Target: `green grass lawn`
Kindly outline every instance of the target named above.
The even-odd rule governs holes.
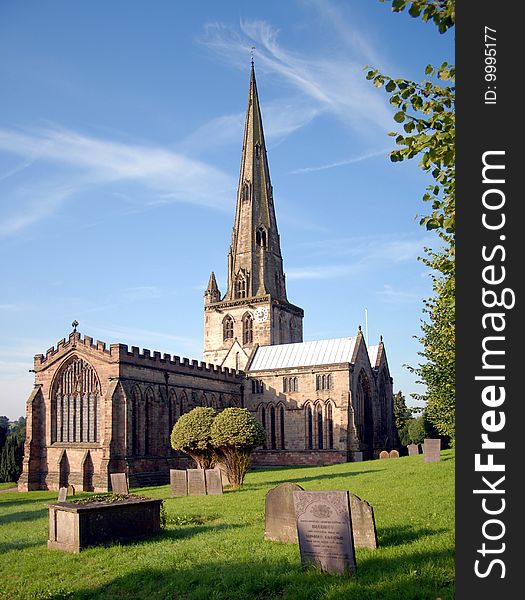
[[[14,482],[0,482],[0,491],[2,490],[16,487],[16,483]]]
[[[243,488],[216,496],[170,498],[169,486],[139,489],[141,494],[164,499],[169,523],[160,535],[138,543],[88,549],[78,555],[47,549],[48,513],[45,503],[57,499],[57,492],[3,492],[0,499],[0,598],[13,599],[187,599],[343,599],[446,600],[454,597],[454,452],[442,451],[442,462],[425,464],[422,456],[344,464],[326,467],[280,468],[250,471]],[[301,569],[298,546],[264,541],[264,503],[266,491],[284,481],[300,483],[306,490],[349,490],[370,503],[374,509],[380,547],[376,550],[357,549],[357,574],[351,578],[323,573],[314,568]]]

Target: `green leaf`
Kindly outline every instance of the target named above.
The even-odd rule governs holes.
[[[405,113],[402,111],[398,111],[400,112],[395,113],[394,117],[393,117],[396,122],[400,123],[404,121],[405,119]]]
[[[386,91],[390,93],[394,91],[396,88],[396,84],[393,82],[395,81],[390,80],[385,87]]]

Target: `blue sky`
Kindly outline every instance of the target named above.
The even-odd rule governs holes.
[[[249,80],[250,48],[255,45],[255,63],[287,283],[289,300],[305,309],[304,338],[308,340],[355,335],[367,312],[370,345],[383,335],[395,388],[408,395],[421,389],[403,364],[417,364],[422,299],[431,293],[428,271],[417,259],[425,245],[437,246],[436,238],[419,227],[416,215],[425,211],[421,198],[429,181],[414,161],[392,164],[386,156],[393,143],[386,133],[396,128],[386,93],[366,82],[363,67],[370,64],[393,76],[422,80],[426,64],[453,60],[453,33],[440,35],[434,26],[391,11],[389,5],[372,0],[334,1],[199,2],[141,1],[48,2],[4,0],[0,5],[0,282],[0,413],[14,419],[25,413],[25,401],[32,388],[32,358],[68,335],[76,318],[81,332],[109,343],[120,342],[201,360],[203,331],[203,294],[211,269],[224,293]]]

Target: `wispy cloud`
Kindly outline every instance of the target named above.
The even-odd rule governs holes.
[[[382,290],[378,291],[377,293],[384,302],[392,304],[410,303],[415,302],[420,302],[424,296],[424,293],[420,293],[406,290],[405,289],[401,290],[393,288],[391,285],[385,284]]]
[[[24,157],[28,161],[60,166],[60,176],[32,179],[32,184],[24,184],[8,191],[13,201],[4,203],[10,207],[21,207],[8,214],[3,214],[0,226],[0,235],[8,235],[16,232],[47,217],[77,192],[102,184],[131,181],[143,186],[164,202],[186,202],[219,209],[227,209],[235,186],[235,179],[211,165],[153,145],[124,143],[90,136],[58,127],[24,131],[0,129],[0,151]]]
[[[417,257],[421,255],[425,240],[421,238],[407,239],[394,239],[388,236],[369,236],[365,237],[330,239],[302,244],[300,254],[310,261],[310,265],[293,267],[286,270],[287,279],[329,279],[361,273],[365,272],[372,268],[384,268],[392,265],[416,261]],[[319,264],[319,258],[331,259],[332,264]],[[346,258],[351,258],[351,262],[340,262]]]
[[[384,132],[391,127],[391,111],[384,96],[364,78],[363,67],[376,59],[376,55],[356,29],[347,23],[334,27],[337,17],[326,15],[332,26],[334,35],[346,41],[337,54],[322,54],[302,55],[279,44],[278,31],[268,22],[255,20],[241,20],[239,28],[233,28],[218,22],[208,23],[200,41],[225,60],[239,67],[246,68],[246,56],[251,46],[257,46],[257,67],[278,76],[304,99],[308,99],[312,107],[319,112],[328,112],[341,121],[363,132],[371,126]]]
[[[368,153],[358,156],[347,159],[342,160],[319,166],[313,167],[308,167],[296,169],[290,172],[292,174],[308,173],[309,172],[320,171],[348,165],[361,162],[368,159],[386,155],[386,154],[390,149],[385,149],[378,151]]]

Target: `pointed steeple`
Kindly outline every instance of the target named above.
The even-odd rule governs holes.
[[[217,284],[214,272],[212,270],[209,280],[207,288],[204,295],[205,299],[205,304],[209,304],[211,303],[220,301],[220,291]]]
[[[274,298],[286,302],[286,293],[279,237],[273,202],[273,189],[271,183],[253,61],[252,60],[247,112],[246,116],[237,199],[236,212],[228,263],[228,289],[224,298],[230,300],[270,294]]]

